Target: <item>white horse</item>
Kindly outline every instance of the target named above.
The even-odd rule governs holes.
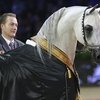
[[[35,38],[39,38],[37,41],[41,38],[45,38],[48,42],[50,46],[52,44],[54,45],[66,54],[70,60],[72,64],[73,65],[69,67],[73,70],[73,66],[75,55],[76,48],[77,42],[78,41],[84,45],[89,47],[92,48],[96,48],[100,46],[100,16],[99,11],[100,10],[96,9],[97,5],[96,6],[88,8],[86,7],[78,6],[70,7],[66,8],[64,7],[52,14],[45,22],[38,33],[35,37]],[[32,37],[33,39],[34,41],[34,37]]]
[[[77,41],[90,48],[99,48],[100,46],[100,18],[99,11],[97,8],[97,4],[96,6],[88,8],[89,7],[79,7],[77,6],[65,8],[65,7],[60,9],[51,15],[45,22],[36,36],[32,37],[32,40],[27,40],[26,44],[30,44],[33,46],[27,45],[23,46],[14,50],[8,52],[3,55],[0,56],[0,86],[1,84],[0,91],[0,100],[80,100],[79,95],[78,97],[79,91],[78,80],[76,71],[73,64],[74,62]]]

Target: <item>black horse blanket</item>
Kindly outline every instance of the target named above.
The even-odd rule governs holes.
[[[77,100],[74,98],[76,98],[78,86],[78,81],[76,76],[71,72],[72,76],[71,78],[68,78],[66,65],[53,56],[49,57],[48,52],[42,49],[41,49],[42,51],[43,61],[42,61],[38,52],[37,51],[37,47],[34,47],[29,45],[25,45],[23,46],[18,48],[14,50],[8,52],[0,56],[0,100]]]

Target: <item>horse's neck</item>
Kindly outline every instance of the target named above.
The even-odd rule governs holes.
[[[55,39],[51,41],[53,45],[55,45],[57,47],[67,55],[71,61],[72,65],[74,61],[75,53],[76,49],[77,41],[76,37],[74,33],[69,33],[71,32],[67,33],[63,33],[65,34],[61,36],[57,36],[56,39]],[[40,38],[47,38],[43,35],[42,35],[40,36],[38,37]]]
[[[79,11],[75,12],[73,10],[74,8],[69,8],[67,11],[67,9],[63,12],[62,17],[60,19],[58,24],[57,25],[57,30],[55,34],[57,34],[55,38],[57,39],[54,39],[54,44],[65,53],[66,53],[73,64],[74,61],[76,48],[77,42],[76,36],[74,32],[74,26],[77,19],[78,18],[82,15],[82,11],[85,9],[83,7],[82,10],[80,8],[76,7],[75,8],[76,9]],[[70,12],[69,10],[70,9]]]
[[[54,45],[64,52],[69,58],[71,61],[73,65],[73,63],[74,61],[76,48],[77,42],[76,38],[73,33],[66,33],[66,35],[63,35],[59,38],[55,40],[57,41],[54,41]]]
[[[75,8],[63,8],[59,10],[49,17],[45,22],[39,32],[38,35],[44,36],[48,39],[46,40],[51,40],[51,42],[61,50],[68,55],[70,60],[71,60],[72,64],[74,61],[75,53],[77,41],[76,37],[74,33],[74,25],[77,19],[78,18],[82,15],[82,11],[83,12],[85,8],[74,7]],[[76,11],[74,11],[72,10],[76,9]]]

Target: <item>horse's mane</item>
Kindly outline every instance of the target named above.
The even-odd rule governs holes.
[[[41,38],[46,38],[49,45],[47,46],[49,46],[48,49],[50,50],[48,50],[51,57],[51,52],[53,41],[55,41],[55,38],[57,38],[57,34],[53,34],[56,33],[57,33],[57,28],[59,21],[63,15],[63,14],[66,9],[65,7],[62,8],[57,11],[58,12],[52,13],[54,14],[50,16],[44,23],[39,31],[35,37],[32,37],[33,40],[34,38],[37,44],[37,49],[39,53],[41,58],[42,58],[41,50],[39,45],[38,40]],[[48,23],[49,21],[49,25]]]
[[[62,8],[56,12],[54,13],[45,21],[40,30],[37,34],[37,37],[41,37],[41,36],[47,39],[48,42],[49,40],[49,43],[53,43],[53,42],[57,36],[56,32],[57,34],[57,28],[59,21],[62,17],[64,12],[66,9],[64,6],[63,8]]]

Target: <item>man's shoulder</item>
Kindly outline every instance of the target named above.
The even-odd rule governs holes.
[[[0,35],[0,44],[2,44],[3,37]]]
[[[24,45],[25,43],[17,39],[14,40],[20,45]]]
[[[0,33],[0,44],[5,44],[6,42],[6,41],[2,35]]]
[[[1,34],[0,35],[0,40],[3,38]]]
[[[2,36],[0,34],[0,50],[4,49],[2,47]]]

